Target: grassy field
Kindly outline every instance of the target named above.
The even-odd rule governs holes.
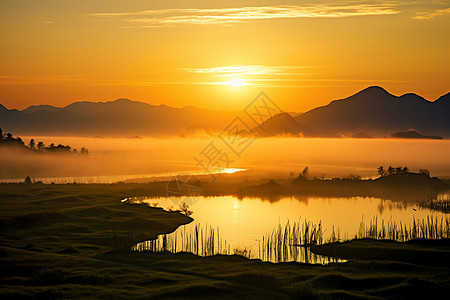
[[[101,185],[68,184],[64,185],[21,184],[0,184],[0,294],[2,298],[106,298],[114,299],[127,298],[142,299],[201,298],[228,299],[233,298],[296,299],[404,299],[437,298],[450,294],[449,240],[400,243],[367,239],[321,246],[317,250],[350,259],[346,264],[312,265],[296,263],[266,263],[237,256],[223,256],[201,257],[186,253],[175,254],[165,253],[132,252],[127,249],[136,242],[156,237],[160,233],[171,232],[181,225],[191,222],[191,218],[176,212],[169,212],[141,205],[121,203],[121,199],[131,196],[164,194],[164,184],[123,184]]]

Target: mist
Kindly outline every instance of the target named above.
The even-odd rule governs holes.
[[[450,142],[446,140],[363,139],[350,139],[338,138],[334,139],[316,138],[260,138],[255,140],[237,156],[222,139],[200,138],[89,138],[67,137],[22,137],[26,143],[31,138],[48,144],[53,143],[69,145],[74,149],[89,148],[89,155],[83,155],[70,153],[66,154],[36,153],[5,148],[0,150],[0,179],[19,179],[29,176],[33,178],[88,176],[120,176],[145,177],[157,175],[184,173],[205,171],[193,157],[199,158],[211,142],[222,152],[228,156],[228,163],[222,162],[221,167],[248,169],[261,176],[276,177],[289,177],[291,172],[299,173],[305,166],[309,167],[311,177],[330,177],[354,174],[364,177],[375,177],[377,166],[406,166],[413,172],[421,168],[429,169],[432,176],[450,177],[450,162],[448,158],[450,151]]]

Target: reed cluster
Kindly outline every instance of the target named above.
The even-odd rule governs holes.
[[[220,238],[220,232],[218,227],[216,228],[206,225],[203,229],[199,223],[197,223],[192,227],[186,230],[186,226],[170,234],[162,234],[156,239],[147,241],[140,243],[133,247],[133,250],[138,251],[162,252],[167,251],[172,253],[187,252],[202,256],[211,256],[220,254],[227,255],[233,254],[233,253],[229,244],[227,246],[227,241]]]
[[[450,219],[442,217],[440,218],[427,216],[427,219],[417,220],[413,218],[413,223],[409,225],[395,222],[390,219],[387,223],[382,220],[379,224],[377,217],[374,217],[367,226],[362,220],[358,233],[354,237],[359,238],[386,239],[401,242],[403,242],[415,239],[437,239],[450,238]]]
[[[295,222],[291,224],[288,220],[285,226],[279,225],[270,233],[263,237],[259,247],[259,258],[266,261],[277,262],[298,261],[319,263],[319,257],[309,251],[309,244],[322,244],[323,240],[323,233],[321,221],[320,223],[316,224],[306,220],[303,222]]]
[[[420,208],[425,208],[446,213],[450,213],[450,196],[448,195],[439,195],[436,199],[431,198],[427,201],[420,202],[419,205]]]
[[[317,255],[310,251],[310,246],[349,240],[347,235],[341,238],[340,230],[332,226],[332,230],[326,236],[321,221],[315,223],[307,220],[290,223],[289,219],[285,225],[279,225],[260,239],[258,252],[253,249],[231,248],[230,244],[220,237],[219,229],[207,225],[203,228],[198,223],[193,226],[181,228],[170,234],[161,235],[156,239],[139,243],[132,248],[135,251],[143,251],[160,252],[167,251],[172,253],[187,252],[202,256],[225,255],[238,255],[254,259],[273,262],[287,262],[291,261],[311,263],[320,263],[341,262],[339,259]],[[450,238],[450,218],[446,217],[437,218],[429,217],[421,220],[413,219],[412,224],[404,224],[400,222],[380,220],[375,216],[366,224],[363,219],[353,238],[357,239],[370,238],[380,240],[390,240],[401,242],[422,238],[427,239],[439,239]]]

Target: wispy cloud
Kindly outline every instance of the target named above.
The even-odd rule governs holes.
[[[217,85],[246,86],[261,86],[263,81],[269,81],[270,79],[284,81],[279,78],[284,77],[301,76],[307,74],[301,71],[307,68],[312,68],[308,66],[279,66],[257,65],[229,65],[231,66],[226,66],[203,68],[186,68],[180,69],[186,72],[196,74],[202,78],[206,78],[212,81],[208,84]]]
[[[226,66],[203,68],[183,68],[179,70],[198,75],[193,78],[191,84],[200,85],[244,86],[265,87],[290,88],[299,87],[320,87],[329,86],[323,84],[324,82],[336,86],[345,82],[401,82],[397,80],[369,79],[349,79],[311,78],[315,74],[304,71],[319,67],[309,66],[280,66],[258,65],[232,65]]]
[[[412,18],[417,19],[431,19],[440,16],[448,14],[450,14],[450,8],[444,8],[442,9],[437,9],[432,11],[424,12],[420,12],[415,16]]]
[[[257,20],[280,19],[309,18],[337,18],[359,16],[388,15],[396,14],[401,12],[395,8],[400,4],[394,2],[387,2],[385,3],[332,5],[320,4],[304,6],[296,5],[263,6],[251,7],[220,8],[204,9],[177,9],[145,10],[133,12],[91,13],[90,16],[107,17],[122,17],[122,20],[131,23],[138,24],[142,27],[158,27],[176,25],[228,25]]]
[[[211,74],[219,76],[224,76],[233,77],[245,75],[262,75],[269,76],[292,75],[298,75],[305,74],[300,72],[295,72],[302,69],[309,68],[308,66],[278,66],[256,65],[230,65],[232,66],[227,66],[204,68],[186,68],[180,69],[190,73],[203,74]]]
[[[204,68],[183,68],[177,70],[191,74],[182,81],[166,80],[157,81],[148,78],[134,79],[98,79],[79,78],[64,76],[26,76],[0,75],[0,86],[42,85],[74,83],[85,86],[138,86],[143,87],[166,86],[225,86],[234,87],[283,88],[337,87],[350,82],[384,83],[407,82],[396,80],[370,79],[323,78],[311,78],[314,74],[300,72],[303,70],[318,67],[306,66],[279,66],[257,65],[233,65],[227,66]]]

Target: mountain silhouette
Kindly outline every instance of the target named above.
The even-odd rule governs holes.
[[[52,111],[58,111],[62,109],[60,108],[49,105],[39,105],[35,106],[33,105],[21,111],[24,113],[31,113],[43,110]]]
[[[253,128],[252,131],[258,136],[273,136],[282,135],[303,136],[308,137],[317,136],[317,134],[311,129],[295,120],[289,113],[285,112],[278,114],[260,124],[260,125]]]
[[[440,105],[445,106],[446,104],[447,108],[450,104],[450,92],[446,94],[437,99],[434,103]]]
[[[189,106],[181,108],[175,108],[164,105],[153,105],[127,99],[118,99],[114,101],[102,102],[76,102],[61,108],[48,105],[31,106],[21,111],[7,108],[0,104],[0,127],[5,132],[14,132],[19,135],[63,135],[86,136],[187,136],[199,133],[213,135],[228,125],[241,112],[225,111],[213,111]],[[252,129],[258,136],[277,136],[281,135],[335,137],[346,136],[389,137],[396,132],[415,131],[423,135],[450,137],[450,92],[431,102],[415,94],[409,93],[398,97],[391,94],[381,87],[373,86],[365,89],[347,98],[333,101],[326,105],[295,116],[285,113],[278,114]]]
[[[157,106],[127,99],[119,99],[114,101],[104,102],[76,102],[62,108],[46,105],[32,106],[22,111],[14,110],[0,109],[0,126],[5,132],[12,131],[20,135],[68,135],[91,136],[114,136],[118,137],[129,136],[178,136],[187,128],[194,127],[198,125],[223,128],[238,112],[221,112],[191,107],[179,108],[174,108],[163,105]]]
[[[328,136],[332,137],[347,136],[363,132],[371,136],[390,136],[393,132],[414,130],[424,134],[450,136],[450,97],[448,93],[434,102],[429,101],[413,93],[409,93],[398,97],[391,94],[381,87],[371,86],[347,98],[333,101],[325,106],[319,107],[295,117],[297,121],[315,130],[321,136]]]

